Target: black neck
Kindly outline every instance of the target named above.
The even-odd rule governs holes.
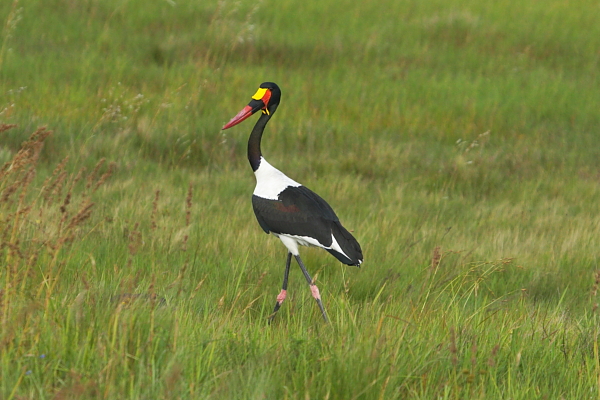
[[[260,117],[254,127],[249,138],[248,143],[248,159],[254,172],[258,169],[260,164],[260,160],[262,156],[261,147],[260,149],[262,135],[266,125],[270,119],[272,114],[270,115],[262,113]]]

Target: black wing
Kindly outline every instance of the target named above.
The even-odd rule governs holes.
[[[252,202],[256,217],[260,225],[266,233],[273,232],[279,234],[287,234],[315,238],[323,247],[331,247],[333,234],[338,243],[347,256],[332,250],[327,250],[342,262],[351,265],[359,265],[363,258],[360,246],[354,238],[341,224],[336,214],[326,201],[309,189],[303,186],[289,187],[280,193],[277,200],[266,199],[253,195]]]
[[[289,187],[280,193],[277,200],[266,199],[253,195],[252,202],[255,214],[259,223],[265,232],[272,232],[280,234],[286,234],[313,237],[325,246],[330,246],[332,241],[330,223],[340,221],[332,208],[320,196],[303,186],[298,187]]]

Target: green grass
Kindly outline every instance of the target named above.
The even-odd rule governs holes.
[[[597,1],[580,1],[575,5],[549,0],[519,5],[509,1],[382,1],[378,2],[273,0],[251,1],[22,0],[0,2],[0,166],[0,318],[0,398],[5,399],[404,399],[465,399],[600,398],[599,305],[600,190],[599,113],[600,19]],[[255,182],[244,154],[251,121],[221,133],[220,128],[243,107],[262,81],[276,81],[283,90],[282,104],[264,136],[263,151],[271,163],[325,197],[362,244],[366,260],[361,269],[343,267],[323,250],[303,249],[303,258],[318,284],[332,324],[324,325],[299,269],[292,268],[288,298],[271,326],[267,324],[283,276],[285,249],[277,239],[263,234],[252,214],[250,197]]]

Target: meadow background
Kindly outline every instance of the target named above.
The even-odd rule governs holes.
[[[0,380],[1,399],[519,399],[600,398],[600,377],[598,300],[600,229],[600,3],[591,0],[557,1],[383,0],[379,1],[217,0],[9,0],[0,2]],[[271,163],[325,197],[362,245],[366,259],[361,269],[342,266],[323,250],[304,249],[303,258],[317,281],[332,324],[324,324],[298,267],[292,268],[288,298],[271,326],[266,323],[281,286],[286,250],[274,237],[263,234],[252,213],[250,198],[255,182],[244,153],[251,121],[222,133],[219,129],[249,101],[261,81],[276,81],[283,90],[282,105],[265,132],[262,150]]]

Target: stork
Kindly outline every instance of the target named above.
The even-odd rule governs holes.
[[[261,84],[249,104],[245,107],[221,129],[228,129],[240,123],[255,113],[261,110],[261,115],[250,134],[247,151],[248,159],[256,178],[256,185],[252,198],[254,212],[260,226],[267,234],[271,233],[282,241],[288,250],[282,288],[277,298],[275,308],[269,319],[272,320],[286,298],[289,274],[292,255],[296,259],[310,287],[312,295],[319,307],[325,321],[329,322],[318,289],[299,255],[299,245],[317,247],[325,249],[344,264],[358,266],[363,262],[363,255],[359,243],[342,225],[330,205],[318,195],[306,187],[290,178],[267,162],[261,151],[261,140],[265,127],[278,108],[282,92],[276,83],[266,82]]]

